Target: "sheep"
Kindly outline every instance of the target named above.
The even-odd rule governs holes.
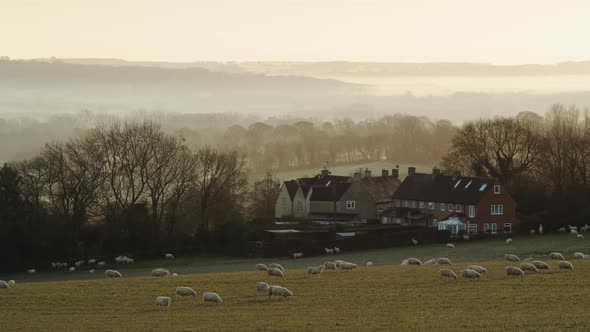
[[[558,229],[558,232],[561,233],[565,233],[566,232],[566,228],[564,227],[562,227]]]
[[[481,273],[485,273],[488,271],[484,267],[476,265],[471,265],[467,267],[467,269],[476,271],[477,272],[481,274]]]
[[[508,261],[516,262],[520,262],[520,260],[516,255],[510,254],[505,254],[504,257],[505,260]]]
[[[341,249],[339,247],[335,247],[333,248],[335,253],[338,254],[342,253],[341,252]]]
[[[276,286],[272,285],[274,286],[270,286],[268,291],[269,299],[270,299],[272,295],[278,296],[284,299],[287,299],[293,296],[293,293],[289,290],[287,288],[279,286]]]
[[[58,268],[57,267],[57,263],[56,262],[52,262],[51,264],[51,268],[54,269]]]
[[[440,257],[436,259],[437,264],[446,265],[452,265],[452,263],[449,258],[441,257]]]
[[[340,267],[341,269],[346,270],[350,270],[358,268],[358,265],[353,263],[347,262],[345,262],[340,265]]]
[[[9,280],[7,284],[11,287],[12,287],[16,284],[15,280]]]
[[[264,264],[256,264],[256,269],[260,271],[268,271],[268,267]]]
[[[220,296],[216,293],[212,292],[205,292],[203,295],[203,299],[204,303],[211,302],[220,304],[224,302],[223,301]]]
[[[463,237],[464,240],[470,240],[470,238],[468,234],[464,234]]]
[[[134,259],[132,258],[127,258],[126,263],[127,264],[134,264]]]
[[[95,259],[91,259],[89,260],[88,261],[88,265],[94,265],[96,264],[96,260]]]
[[[170,306],[172,299],[169,297],[161,296],[157,296],[155,299],[155,304],[160,307],[164,307],[168,308]]]
[[[173,277],[177,277],[178,275],[178,273],[172,273],[171,277],[172,276]]]
[[[164,256],[165,259],[168,260],[173,260],[175,259],[174,255],[170,253],[166,253]]]
[[[269,268],[267,272],[269,277],[274,276],[278,277],[283,278],[285,277],[284,272],[277,268]]]
[[[324,248],[326,252],[327,255],[333,255],[334,253],[334,249],[326,248]]]
[[[36,273],[36,270],[34,269],[31,269],[27,270],[27,273],[30,275],[32,275]]]
[[[106,263],[105,261],[101,261],[97,263],[97,268],[102,268],[106,267]]]
[[[423,265],[432,265],[437,263],[436,259],[432,258],[433,259],[426,260],[424,263],[423,261]]]
[[[507,238],[509,239],[506,239],[505,243],[508,244],[512,242],[512,238]]]
[[[447,243],[446,246],[448,248],[455,248],[455,245],[451,243]]]
[[[514,276],[520,276],[522,279],[524,276],[524,272],[520,268],[512,266],[508,266],[507,265],[506,270],[507,277]]]
[[[524,271],[539,272],[538,268],[533,264],[532,263],[528,263],[524,262],[526,263],[522,263],[521,262],[520,269]]]
[[[559,262],[558,265],[560,269],[567,269],[571,271],[575,270],[574,269],[573,264],[567,261],[563,260]]]
[[[584,255],[585,256],[583,253],[579,252],[574,252],[573,254],[573,258],[576,259],[584,259]]]
[[[336,270],[337,268],[336,264],[332,262],[326,262],[322,265],[324,265],[324,269],[327,270]]]
[[[295,259],[303,257],[303,253],[299,252],[295,253],[293,253],[293,259]]]
[[[527,258],[522,261],[525,262],[529,262],[529,263],[535,260],[533,257],[527,257]]]
[[[267,283],[263,282],[258,282],[256,285],[257,292],[268,293],[269,285]]]
[[[583,225],[585,226],[580,227],[580,231],[582,232],[586,232],[586,231],[590,230],[590,226],[587,224]]]
[[[152,269],[151,276],[154,277],[163,277],[171,275],[170,271],[166,269],[162,268],[158,268],[153,270]]]
[[[529,233],[531,234],[529,235],[535,235],[536,233],[537,232],[533,229],[531,229]]]
[[[440,275],[440,279],[444,278],[442,277],[447,277],[452,279],[457,280],[457,276],[452,270],[446,269],[442,269],[439,271]]]
[[[122,278],[122,277],[121,273],[115,270],[106,270],[105,273],[105,278]]]
[[[340,267],[341,264],[346,262],[347,261],[339,260],[335,260],[334,262],[337,268],[341,268]]]
[[[584,239],[584,236],[581,234],[577,234],[577,238],[580,239]]]
[[[401,263],[400,265],[405,266],[403,265],[408,265],[408,260],[406,259],[404,259]]]
[[[540,269],[545,269],[549,270],[550,268],[550,266],[544,262],[542,261],[532,261],[531,264],[533,264],[537,269],[542,270]]]
[[[321,275],[322,272],[324,268],[323,265],[318,265],[320,266],[312,267],[307,267],[305,275],[306,277],[310,275]]]
[[[422,265],[422,263],[419,259],[411,257],[407,259],[409,265]]]
[[[549,256],[551,259],[560,260],[565,260],[564,256],[560,253],[556,252],[551,252]]]
[[[373,266],[373,262],[370,261],[366,263],[366,267],[370,267]]]
[[[0,289],[6,289],[10,288],[9,284],[5,281],[4,280],[0,280]]]
[[[80,260],[76,262],[75,261],[75,266],[78,267],[82,266],[82,264],[83,266],[85,262],[84,260]]]
[[[94,269],[90,269],[92,270],[88,270],[90,271],[88,272],[92,274],[96,272],[95,271]]]
[[[477,272],[477,271],[469,269],[465,269],[461,271],[461,277],[465,278],[474,279],[479,279],[480,277],[480,273]]]
[[[577,226],[574,226],[568,225],[571,233],[571,231],[576,231],[577,233],[577,228],[578,230]]]
[[[280,264],[276,263],[272,263],[267,267],[270,268],[276,268],[280,270],[284,273],[285,273],[285,270]]]
[[[69,272],[75,272],[76,268],[75,270],[75,267],[70,267]]]
[[[539,235],[543,235],[543,228],[542,224],[540,224],[538,230]]]
[[[191,288],[190,287],[180,286],[182,287],[177,287],[175,290],[175,295],[178,296],[191,296],[196,297],[197,293]]]
[[[578,234],[577,230],[572,230],[574,229],[570,230],[570,234],[574,236],[577,236],[581,234]]]
[[[413,244],[413,245],[417,245],[418,243],[418,241],[414,238],[411,239],[411,240]]]

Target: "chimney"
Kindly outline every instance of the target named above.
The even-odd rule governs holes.
[[[371,172],[367,167],[364,172],[364,177],[371,177]]]
[[[322,177],[329,176],[327,175],[331,174],[329,170],[327,169],[323,169],[321,172]]]
[[[399,179],[399,169],[395,168],[393,169],[392,169],[391,173],[392,177],[397,179],[398,177]]]
[[[441,175],[440,174],[440,169],[439,169],[436,167],[434,167],[432,171],[433,176]]]
[[[355,172],[353,175],[353,181],[359,181],[361,178],[361,173],[359,172]]]
[[[407,175],[409,176],[415,173],[416,172],[416,168],[414,167],[408,167],[408,172],[407,172],[408,174]]]
[[[382,172],[382,177],[388,177],[389,175],[389,173],[387,169],[383,169]]]

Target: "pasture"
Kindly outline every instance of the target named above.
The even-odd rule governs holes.
[[[254,271],[253,262],[269,263],[274,260],[262,259],[255,260],[217,259],[218,272],[189,271],[189,259],[175,261],[179,269],[185,268],[187,272],[177,277],[156,278],[148,277],[149,271],[165,262],[145,262],[131,268],[122,268],[123,279],[104,279],[101,270],[94,276],[97,280],[80,280],[27,282],[23,275],[14,287],[0,290],[0,331],[46,330],[53,331],[76,330],[226,330],[230,331],[245,330],[371,330],[375,331],[408,330],[512,330],[527,331],[550,330],[590,330],[590,318],[586,313],[590,303],[590,289],[587,285],[590,274],[590,260],[571,260],[571,251],[590,252],[585,240],[576,240],[566,235],[553,236],[516,238],[509,246],[502,240],[462,242],[453,250],[440,245],[401,248],[345,254],[337,257],[313,257],[298,261],[276,260],[286,267],[286,279],[270,279],[264,272]],[[455,263],[450,267],[457,273],[471,263],[484,265],[489,271],[478,281],[459,280],[455,282],[439,279],[438,270],[444,266],[399,266],[400,260],[410,256],[425,259],[440,256],[450,257]],[[536,274],[530,272],[523,278],[506,278],[504,269],[509,263],[501,260],[504,253],[515,253],[522,258],[533,256],[549,263],[553,269]],[[173,296],[176,286],[190,286],[201,295],[206,291],[218,292],[224,300],[224,304],[204,304],[201,297],[174,299],[169,309],[158,310],[153,301],[156,296]],[[320,276],[304,277],[303,267],[338,258],[359,263],[360,269],[351,271],[326,271]],[[255,284],[260,281],[281,285],[293,291],[294,298],[283,301],[256,293]],[[575,266],[575,271],[559,271],[557,263],[544,255],[553,250],[562,252]],[[366,268],[363,263],[372,260],[376,266]],[[47,273],[57,279],[61,272]],[[88,275],[87,271],[68,275]],[[132,277],[141,271],[143,276]],[[236,272],[228,272],[237,265]],[[248,264],[248,270],[240,270]]]

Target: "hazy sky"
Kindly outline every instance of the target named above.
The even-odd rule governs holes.
[[[590,0],[431,0],[394,0],[125,0],[0,0],[0,54],[16,58],[55,57],[108,57],[135,60],[180,61],[211,60],[334,60],[410,62],[453,61],[489,62],[502,64],[521,63],[549,63],[571,60],[590,60]]]

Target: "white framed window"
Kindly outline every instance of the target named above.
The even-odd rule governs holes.
[[[454,205],[452,204],[448,204],[448,211],[451,212],[453,211],[454,207]]]
[[[493,203],[491,206],[491,215],[503,215],[503,204],[499,204],[495,205]]]
[[[473,205],[469,205],[468,210],[469,208],[468,214],[469,218],[475,218],[475,206]]]
[[[419,204],[419,208],[423,209],[425,207],[425,203],[422,201],[420,201]]]
[[[459,204],[456,204],[455,207],[455,211],[458,212],[462,212],[463,210],[463,206]]]
[[[435,209],[435,205],[434,202],[428,202],[428,208],[431,209]]]
[[[441,211],[445,211],[445,210],[446,206],[445,208],[445,203],[440,203],[440,207]]]
[[[468,230],[469,234],[477,233],[477,224],[469,224],[468,226]]]
[[[497,226],[496,223],[488,223],[484,224],[484,232],[494,234],[496,234],[497,230]]]
[[[349,209],[355,209],[356,205],[356,201],[352,200],[348,201],[346,201],[346,208]]]
[[[493,190],[494,188],[494,194],[500,194],[501,192],[501,190],[500,185],[494,185]]]
[[[512,229],[512,223],[504,223],[504,233],[511,233]]]

